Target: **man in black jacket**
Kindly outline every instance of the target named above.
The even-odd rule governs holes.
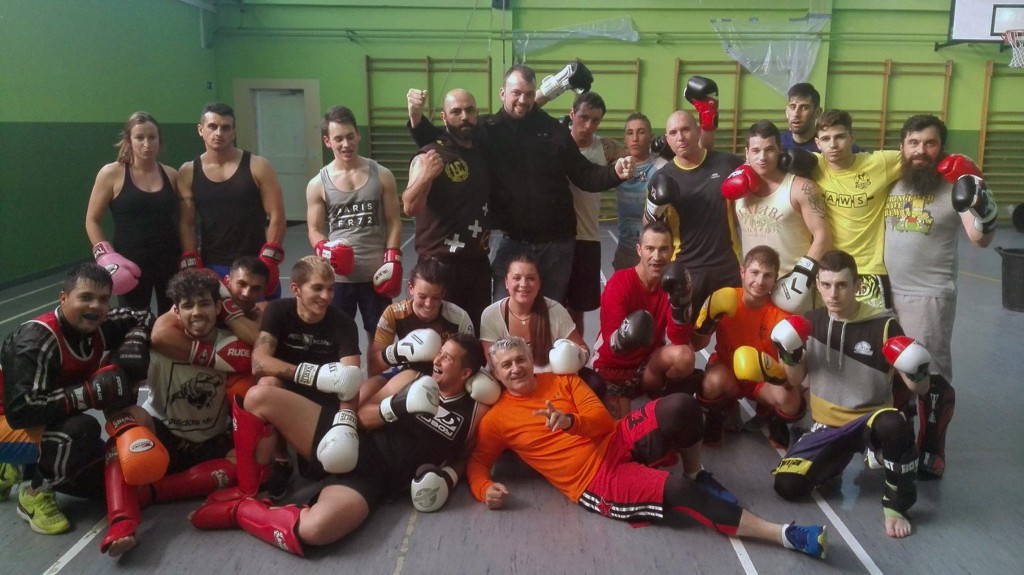
[[[569,181],[587,192],[598,192],[615,187],[632,176],[633,159],[626,157],[607,167],[594,165],[581,154],[568,129],[536,106],[537,93],[535,72],[527,66],[515,65],[506,72],[500,93],[502,108],[498,113],[482,117],[480,124],[479,143],[492,172],[492,186],[489,210],[494,226],[504,231],[504,238],[497,249],[493,265],[495,298],[504,297],[504,275],[509,262],[518,254],[527,253],[539,262],[543,295],[557,301],[564,301],[575,243],[575,215]],[[415,141],[422,147],[437,138],[438,129],[421,115],[426,93],[415,89],[408,93],[411,130]]]

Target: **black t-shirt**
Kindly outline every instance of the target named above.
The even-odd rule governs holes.
[[[682,169],[671,160],[658,171],[671,176],[678,184],[682,196],[671,204],[677,213],[679,220],[678,228],[673,231],[681,246],[681,250],[676,259],[681,261],[690,269],[709,268],[732,264],[739,266],[732,243],[727,202],[721,192],[721,185],[731,172],[744,162],[740,158],[732,154],[709,150],[701,165],[691,169]]]
[[[437,141],[422,148],[421,153],[433,150],[439,153],[444,163],[444,170],[432,183],[426,202],[426,210],[415,218],[416,229],[415,242],[417,253],[421,256],[436,256],[456,259],[461,258],[484,257],[488,254],[491,223],[489,215],[490,177],[488,167],[478,146],[463,148],[448,137],[443,137]]]
[[[298,315],[296,300],[292,297],[269,302],[262,317],[261,330],[274,336],[277,341],[275,358],[296,365],[304,362],[320,365],[337,361],[344,357],[360,355],[358,328],[353,320],[345,313],[333,307],[328,307],[325,317],[316,324],[305,323]],[[337,408],[337,399],[335,395],[321,392],[312,387],[308,387],[289,382],[286,388],[322,405]]]

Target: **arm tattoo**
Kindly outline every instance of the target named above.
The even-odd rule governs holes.
[[[814,183],[808,179],[801,188],[807,199],[808,204],[812,211],[816,213],[823,219],[827,219],[827,214],[825,205],[822,194],[816,191]]]

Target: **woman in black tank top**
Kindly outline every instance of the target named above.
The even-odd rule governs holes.
[[[155,290],[159,314],[169,310],[172,304],[165,294],[167,283],[177,269],[177,260],[180,249],[177,220],[176,170],[156,161],[162,143],[159,125],[151,115],[145,112],[135,112],[128,120],[122,130],[117,161],[106,165],[99,171],[92,189],[85,221],[86,232],[97,256],[114,251],[136,265],[140,271],[137,287],[120,296],[120,304],[139,309],[148,309]],[[103,221],[108,208],[114,220],[114,234],[112,246],[106,242]]]

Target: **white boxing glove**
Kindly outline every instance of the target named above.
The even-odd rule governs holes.
[[[555,341],[553,346],[549,353],[549,364],[553,373],[558,374],[576,374],[581,368],[585,366],[588,359],[588,352],[570,340],[564,338]]]
[[[354,398],[358,393],[363,380],[361,369],[356,366],[348,366],[338,362],[333,362],[321,365],[306,363],[302,363],[297,366],[293,378],[297,384],[313,387],[323,392],[336,394],[340,401],[348,401]]]
[[[398,366],[416,362],[427,362],[432,361],[441,349],[442,343],[440,335],[432,329],[423,328],[414,330],[401,339],[386,347],[381,352],[382,358],[387,365]]]
[[[448,466],[439,467],[431,464],[424,464],[417,469],[416,476],[412,481],[410,487],[410,493],[413,505],[419,512],[433,512],[442,508],[458,481],[458,477],[454,469]]]
[[[781,309],[792,314],[800,314],[810,310],[813,304],[814,285],[819,264],[812,258],[804,256],[797,263],[791,272],[778,280],[772,292],[771,297],[774,304]]]
[[[439,387],[436,381],[428,376],[422,376],[404,388],[395,395],[386,397],[382,400],[379,407],[382,418],[388,423],[392,423],[409,414],[424,414],[432,416],[437,414],[439,407]]]
[[[317,446],[316,456],[326,471],[330,473],[346,473],[354,469],[358,461],[359,439],[356,427],[356,416],[353,410],[345,409],[339,411],[335,414],[332,426],[327,432]]]
[[[485,371],[481,369],[467,379],[465,386],[467,391],[473,399],[482,404],[490,406],[497,402],[500,396],[502,389],[500,385]]]

